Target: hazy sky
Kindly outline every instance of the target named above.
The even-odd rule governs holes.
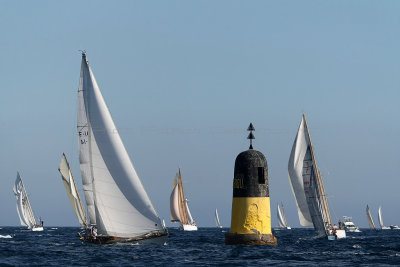
[[[12,188],[18,169],[23,177],[35,214],[43,218],[46,225],[78,226],[57,169],[62,153],[66,153],[78,184],[81,189],[76,128],[77,98],[81,57],[79,50],[85,49],[103,95],[134,165],[158,213],[169,224],[169,198],[175,173],[181,166],[186,195],[189,199],[192,213],[199,226],[214,226],[213,209],[218,208],[222,224],[229,227],[230,220],[234,163],[237,154],[248,148],[246,128],[251,120],[256,128],[254,148],[264,153],[268,161],[273,226],[277,224],[276,207],[278,202],[284,201],[289,225],[299,226],[295,202],[288,181],[287,164],[302,112],[306,113],[319,166],[322,172],[332,217],[352,216],[356,224],[366,228],[365,206],[369,203],[376,221],[378,205],[382,205],[385,224],[400,224],[399,204],[400,94],[400,34],[400,1],[0,1],[0,128],[0,171],[0,225],[19,225]]]

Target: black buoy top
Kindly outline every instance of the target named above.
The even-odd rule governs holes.
[[[233,197],[269,197],[268,176],[268,168],[267,161],[265,157],[260,151],[250,149],[240,153],[237,157],[235,161],[234,178],[233,193]]]

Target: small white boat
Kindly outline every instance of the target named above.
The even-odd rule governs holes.
[[[217,209],[215,209],[215,219],[217,228],[222,228],[222,224],[221,226],[220,222]]]
[[[350,232],[362,232],[358,229],[360,228],[356,226],[355,225],[352,221],[352,217],[347,216],[343,216],[344,222],[344,227],[345,231]]]
[[[288,224],[286,219],[286,215],[285,215],[283,203],[281,203],[281,208],[278,203],[277,209],[277,213],[278,221],[279,228],[284,229],[290,230],[291,228]]]
[[[27,226],[29,230],[36,231],[43,231],[43,221],[40,219],[37,221],[35,217],[27,194],[21,177],[18,171],[17,176],[14,186],[13,190],[17,201],[16,209],[22,226]]]
[[[44,230],[43,226],[33,226],[31,230],[34,231],[43,231]]]
[[[382,230],[388,230],[392,228],[385,226],[384,226],[382,217],[382,213],[381,206],[379,206],[378,213],[378,218],[381,229]]]
[[[400,227],[397,225],[390,225],[390,229],[395,230],[400,230]]]
[[[171,222],[181,222],[181,229],[185,231],[197,231],[198,229],[196,224],[192,216],[188,205],[188,201],[185,197],[183,188],[182,177],[180,167],[177,176],[175,176],[173,189],[170,198],[170,212]]]

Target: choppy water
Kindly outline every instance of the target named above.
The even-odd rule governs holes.
[[[369,266],[400,265],[400,230],[394,230],[374,231],[365,229],[360,233],[348,233],[348,238],[334,241],[329,241],[325,239],[314,239],[315,232],[308,229],[279,230],[273,231],[278,239],[278,247],[264,246],[224,246],[224,233],[229,229],[201,228],[196,232],[184,232],[174,229],[170,229],[170,234],[166,245],[141,245],[125,244],[103,245],[83,244],[77,237],[78,228],[64,227],[53,228],[48,227],[42,232],[32,232],[18,227],[3,227],[0,231],[0,265],[101,265],[172,266],[189,265],[193,266],[214,265],[222,266],[271,265],[292,266],[296,265],[309,266]]]

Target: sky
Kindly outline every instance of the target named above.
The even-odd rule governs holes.
[[[333,220],[345,215],[352,216],[356,225],[367,227],[365,208],[369,204],[376,224],[378,207],[382,205],[384,224],[400,224],[399,201],[399,160],[400,38],[400,2],[396,1],[2,1],[0,5],[0,128],[0,225],[19,225],[12,189],[18,170],[24,181],[35,214],[43,219],[48,226],[78,226],[57,169],[62,153],[66,153],[82,196],[78,154],[78,139],[76,130],[77,98],[81,58],[80,50],[86,50],[89,62],[127,150],[150,198],[159,214],[169,225],[169,199],[175,174],[181,166],[185,191],[194,218],[200,227],[214,226],[214,209],[218,208],[221,222],[225,227],[230,225],[234,163],[237,155],[248,148],[247,127],[251,121],[255,128],[254,148],[262,152],[268,159],[272,225],[277,226],[276,203],[284,202],[288,223],[294,227],[300,227],[295,201],[289,185],[287,166],[291,149],[303,112],[306,114],[318,165],[321,170]]]

